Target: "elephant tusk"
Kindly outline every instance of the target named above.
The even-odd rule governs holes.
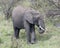
[[[40,26],[38,27],[41,28],[42,30],[46,30]]]

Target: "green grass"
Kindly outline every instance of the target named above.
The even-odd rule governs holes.
[[[50,21],[45,21],[46,26],[46,30],[45,33],[41,35],[42,34],[39,34],[37,30],[39,29],[36,29],[36,34],[37,42],[34,44],[27,44],[27,40],[26,42],[27,38],[26,40],[26,34],[25,30],[21,30],[20,34],[19,43],[18,41],[19,46],[18,44],[19,48],[60,48],[60,28],[58,28],[54,27]],[[12,44],[11,38],[14,32],[13,31],[12,21],[10,20],[7,21],[6,19],[5,21],[3,16],[0,16],[0,48],[11,48]]]

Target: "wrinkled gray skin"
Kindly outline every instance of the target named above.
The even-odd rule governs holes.
[[[21,6],[18,6],[14,8],[12,14],[12,18],[14,30],[14,34],[17,39],[19,38],[19,32],[21,29],[25,29],[27,34],[27,39],[28,43],[35,43],[36,38],[35,33],[35,26],[36,24],[39,28],[39,33],[42,33],[40,34],[44,33],[45,29],[44,19],[43,21],[42,16],[38,11],[37,11],[33,9],[28,8],[30,9],[25,9],[25,8]]]

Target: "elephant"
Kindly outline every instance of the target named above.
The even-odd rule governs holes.
[[[45,32],[45,25],[43,17],[43,14],[42,14],[38,11],[32,8],[25,8],[21,6],[18,6],[14,8],[12,12],[12,19],[14,31],[14,36],[17,40],[19,37],[19,33],[21,29],[25,29],[27,37],[27,42],[33,44],[36,42],[36,38],[35,29],[35,24],[39,29],[39,33],[41,34]]]

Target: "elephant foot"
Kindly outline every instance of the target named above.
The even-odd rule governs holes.
[[[32,41],[31,39],[31,44],[35,44],[36,43],[36,39],[35,37]]]
[[[35,44],[35,41],[31,41],[31,44]]]
[[[35,44],[35,42],[27,42],[27,44]]]
[[[31,44],[31,42],[27,42],[27,44]]]
[[[36,43],[36,39],[32,40],[28,40],[27,43],[30,44],[35,44]]]

